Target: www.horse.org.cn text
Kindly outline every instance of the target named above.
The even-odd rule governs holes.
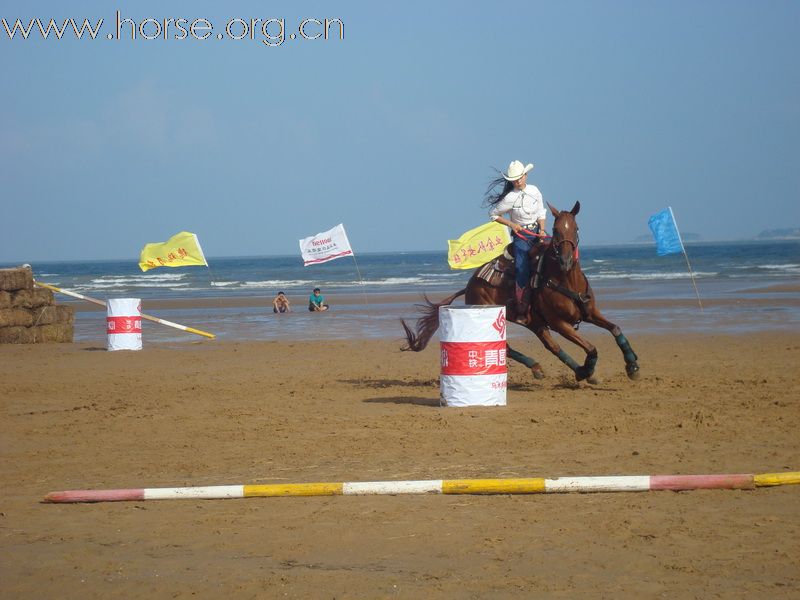
[[[4,38],[9,41],[25,41],[33,39],[60,40],[66,37],[79,40],[152,41],[216,40],[253,41],[268,47],[278,47],[291,40],[314,41],[344,40],[344,24],[340,18],[305,18],[296,20],[296,25],[284,18],[229,18],[219,30],[210,19],[203,18],[145,18],[138,21],[124,16],[117,10],[113,25],[107,24],[103,18],[94,20],[87,18],[80,19],[68,18],[63,20],[34,18],[0,19],[0,39]]]

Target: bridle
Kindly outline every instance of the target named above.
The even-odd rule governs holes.
[[[557,230],[556,226],[559,216],[553,226],[553,235],[551,243],[551,247],[555,258],[564,273],[571,271],[579,262],[579,233],[577,223],[574,223],[575,232],[574,239],[567,239]],[[568,284],[564,284],[549,277],[545,283],[545,286],[571,299],[577,306],[581,315],[581,320],[585,321],[588,317],[590,309],[591,295],[585,273],[583,277],[586,291],[580,292],[570,288]],[[568,258],[570,254],[565,254],[565,248],[566,243],[571,247],[566,252],[571,250],[571,262]]]
[[[577,223],[575,223],[575,240],[564,238],[556,228],[556,223],[554,223],[551,244],[554,254],[561,261],[563,252],[562,248],[564,244],[569,244],[572,248],[573,261],[578,261],[579,257],[578,245],[579,243],[579,233]]]

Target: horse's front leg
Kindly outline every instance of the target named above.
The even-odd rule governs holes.
[[[570,323],[562,320],[558,320],[550,324],[551,328],[565,338],[575,344],[580,346],[586,352],[586,356],[584,364],[574,369],[576,380],[581,381],[589,378],[593,375],[598,358],[597,349],[589,342],[577,333],[577,332]]]
[[[547,326],[543,325],[536,328],[534,332],[545,347],[548,350],[575,373],[576,378],[578,378],[578,373],[581,367],[567,352],[563,350],[550,334]]]
[[[598,311],[594,309],[591,314],[585,321],[608,330],[613,336],[618,346],[622,352],[626,365],[626,372],[628,377],[633,380],[639,379],[639,372],[638,357],[632,348],[629,342],[618,326],[607,319]]]

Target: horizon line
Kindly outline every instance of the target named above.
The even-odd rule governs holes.
[[[699,240],[683,241],[688,246],[721,243],[733,243],[742,242],[751,243],[768,241],[769,242],[783,242],[800,241],[800,238],[763,238],[754,237],[750,238],[719,239],[715,240]],[[303,260],[299,254],[292,253],[290,254],[247,254],[213,255],[207,256],[208,260],[231,259],[291,258],[296,257],[301,264]],[[86,258],[43,259],[31,261],[41,263],[88,262],[104,263],[132,261],[138,263],[138,256],[129,257],[107,258],[100,259]],[[352,254],[356,258],[361,255],[399,254],[424,253],[434,253],[446,255],[448,251],[440,249],[426,249],[422,250],[365,251]],[[583,248],[619,246],[655,246],[655,240],[640,241],[633,240],[625,242],[598,242],[586,244]],[[32,264],[30,261],[0,260],[0,268],[11,268],[25,264]]]

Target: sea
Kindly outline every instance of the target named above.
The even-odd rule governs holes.
[[[304,268],[300,255],[209,258],[209,267],[160,268],[141,273],[136,260],[58,261],[31,264],[36,280],[101,300],[112,298],[141,298],[144,313],[216,334],[218,339],[247,340],[369,338],[402,338],[400,319],[414,320],[418,314],[414,306],[425,295],[436,301],[464,287],[472,271],[450,270],[445,251],[366,253]],[[657,256],[653,244],[581,246],[581,265],[591,283],[602,311],[627,332],[738,332],[772,330],[800,330],[800,239],[746,242],[687,243],[685,255]],[[94,306],[59,294],[58,301],[76,307],[75,341],[105,343],[104,315]],[[203,338],[145,321],[143,335],[145,343],[170,343]],[[315,286],[321,288],[332,308],[325,314],[307,312],[307,297]],[[294,311],[287,315],[274,315],[270,300],[280,290],[291,298]],[[161,300],[189,300],[164,304],[157,310],[147,308]],[[509,328],[509,336],[530,335],[519,328]],[[190,302],[204,299],[199,307]]]

